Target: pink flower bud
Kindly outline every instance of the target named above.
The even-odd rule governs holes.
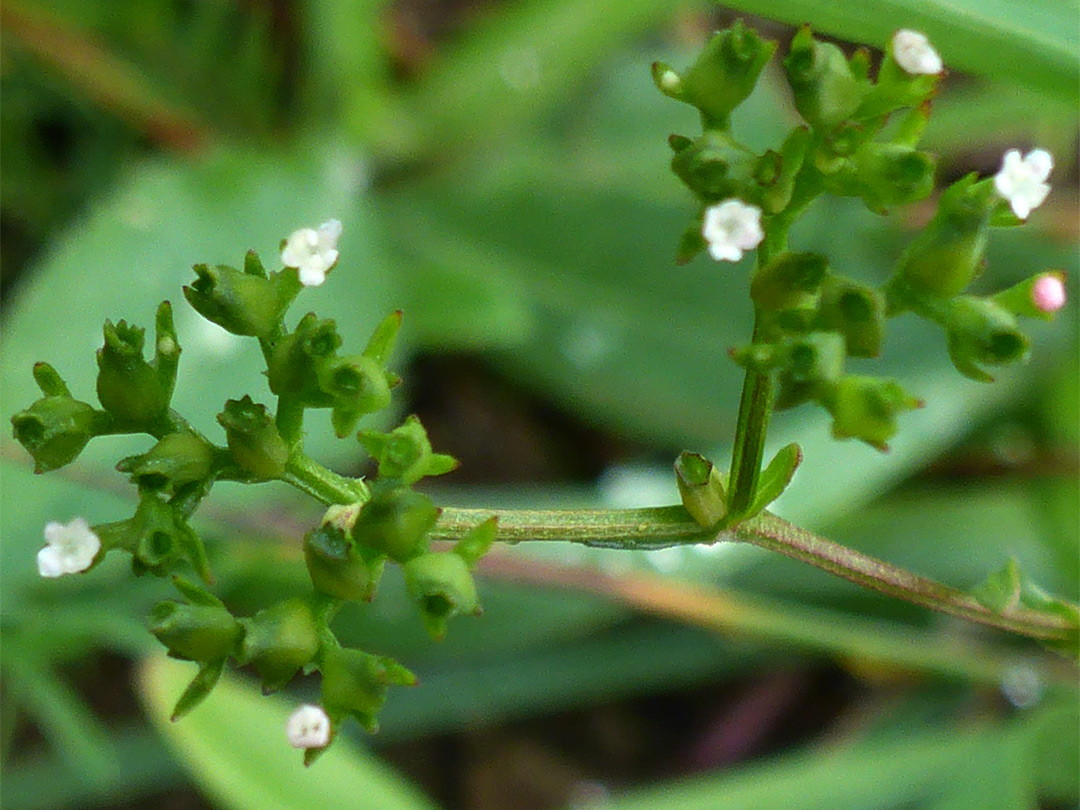
[[[1037,309],[1043,312],[1050,313],[1060,310],[1068,300],[1062,275],[1055,273],[1046,273],[1039,278],[1032,287],[1031,294],[1032,301]]]

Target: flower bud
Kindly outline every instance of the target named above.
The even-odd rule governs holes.
[[[402,487],[376,492],[360,511],[351,535],[359,543],[402,564],[425,551],[427,546],[426,535],[435,524],[440,512],[434,505],[429,497]]]
[[[279,477],[284,471],[289,454],[289,449],[279,434],[274,421],[265,406],[253,402],[246,394],[241,400],[228,400],[223,411],[217,415],[217,420],[226,431],[228,448],[233,460],[241,469],[259,479],[271,479]]]
[[[141,426],[152,422],[162,415],[168,407],[172,388],[172,381],[159,375],[158,371],[143,358],[144,330],[122,320],[115,325],[107,320],[104,325],[104,346],[97,351],[98,374],[96,387],[98,397],[105,410],[121,421]],[[170,352],[170,357],[175,361],[175,354]]]
[[[843,334],[847,355],[851,357],[878,357],[881,351],[884,329],[884,299],[878,291],[842,277],[830,274],[823,284],[817,319],[817,327],[823,331],[834,331]]]
[[[712,463],[699,454],[684,452],[679,455],[675,463],[678,487],[683,505],[698,524],[705,528],[710,529],[717,525],[725,516],[727,512],[726,495],[721,474]]]
[[[764,40],[740,21],[736,21],[730,28],[717,33],[711,38],[694,64],[680,77],[665,66],[654,66],[653,75],[659,89],[666,94],[697,107],[701,112],[706,129],[726,129],[730,113],[748,97],[753,90],[761,72],[776,50],[776,43]]]
[[[213,459],[213,450],[209,444],[191,432],[180,432],[165,436],[147,453],[122,459],[117,465],[117,470],[131,475],[132,481],[141,489],[174,493],[188,484],[205,481],[210,475]]]
[[[276,395],[289,394],[299,397],[306,405],[313,407],[329,407],[333,402],[333,397],[319,389],[316,368],[317,364],[332,356],[343,343],[332,319],[320,319],[313,313],[308,313],[302,318],[293,332],[283,336],[276,341],[267,363],[270,390]]]
[[[35,460],[35,472],[42,473],[57,469],[70,463],[78,456],[95,433],[95,426],[99,418],[98,413],[91,405],[72,398],[61,378],[49,364],[39,363],[34,366],[34,376],[46,396],[36,401],[28,408],[18,412],[11,417],[14,437]]]
[[[327,522],[306,534],[304,540],[304,556],[315,591],[340,599],[351,601],[369,601],[374,597],[384,564],[382,556],[369,550],[357,547],[345,529]]]
[[[392,685],[411,686],[416,684],[415,675],[392,658],[370,654],[357,649],[337,648],[327,651],[320,663],[320,669],[322,676],[321,699],[329,715],[336,720],[352,714],[369,732],[374,733],[378,727],[376,716],[384,704],[388,687]]]
[[[750,291],[755,304],[764,309],[776,311],[798,308],[814,308],[820,297],[820,289],[828,269],[827,259],[820,254],[788,251],[780,254],[764,266],[757,269],[752,277]]]
[[[258,612],[253,618],[239,620],[245,631],[237,659],[243,665],[252,664],[262,679],[264,693],[273,692],[285,686],[300,668],[312,662],[319,650],[320,643],[318,626],[310,604],[304,599],[292,598],[275,604]]]
[[[1004,365],[1025,359],[1030,341],[1019,329],[1014,315],[991,300],[968,296],[958,296],[950,300],[945,321],[949,353],[956,368],[968,378],[992,383],[993,378],[975,364]]]
[[[382,433],[371,431],[361,431],[358,436],[361,443],[378,464],[379,479],[395,479],[406,485],[414,483],[424,476],[443,474],[457,468],[457,461],[448,455],[432,453],[430,441],[418,417],[410,415],[403,424],[389,433]]]
[[[391,402],[390,383],[386,373],[374,359],[361,355],[330,359],[318,366],[319,388],[332,397],[333,407],[332,420],[337,437],[343,437],[352,431],[360,417],[387,407]]]
[[[168,649],[171,656],[182,659],[202,662],[225,658],[233,652],[243,633],[242,625],[223,607],[217,606],[184,604],[173,601],[165,601],[157,604],[151,611],[148,623],[150,632]]]
[[[211,266],[199,264],[193,267],[197,277],[191,285],[183,288],[184,295],[193,308],[207,319],[234,334],[244,336],[269,337],[278,326],[282,315],[298,289],[281,281],[287,274],[279,274],[271,279],[253,272],[243,272],[225,265]]]
[[[999,306],[1018,316],[1048,320],[1052,320],[1056,312],[1064,306],[1067,300],[1064,273],[1055,271],[1042,273],[1019,283],[993,296],[992,301]]]
[[[444,637],[449,619],[458,614],[480,615],[481,611],[475,584],[465,560],[459,555],[451,553],[427,553],[412,559],[404,565],[406,586],[411,597],[419,604],[426,629],[433,640],[440,640]]]
[[[940,198],[937,214],[909,246],[901,258],[894,279],[898,280],[916,295],[927,294],[943,298],[954,296],[964,290],[979,272],[988,238],[990,217],[997,202],[991,180],[977,182],[974,173],[953,184]],[[889,290],[890,312],[903,305],[904,287],[892,283]]]
[[[921,407],[923,403],[909,395],[895,382],[876,378],[857,376],[846,376],[836,385],[823,403],[834,417],[832,432],[834,437],[840,439],[851,437],[857,438],[881,451],[887,451],[887,440],[897,433],[896,416],[901,412]]]
[[[813,38],[809,27],[803,27],[792,41],[789,52],[783,63],[792,89],[796,107],[801,116],[816,129],[831,129],[851,117],[861,104],[869,89],[869,83],[856,77],[841,49],[834,44],[821,42]]]

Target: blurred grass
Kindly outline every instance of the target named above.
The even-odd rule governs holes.
[[[31,362],[52,361],[80,396],[91,396],[94,351],[105,316],[146,324],[158,298],[177,298],[193,262],[237,262],[249,246],[273,257],[276,240],[299,224],[343,219],[342,262],[325,288],[306,292],[302,304],[333,316],[354,345],[387,310],[407,310],[401,363],[416,352],[470,352],[535,397],[624,438],[647,460],[683,448],[713,450],[731,435],[739,377],[723,353],[747,337],[745,267],[673,266],[672,253],[691,206],[666,168],[668,132],[694,133],[693,112],[654,93],[646,67],[654,58],[685,65],[714,21],[703,6],[564,0],[443,9],[426,30],[417,4],[364,1],[304,3],[7,1],[0,16],[3,107],[0,197],[5,285],[34,256],[2,310],[4,413],[32,400]],[[453,626],[447,645],[430,647],[393,578],[375,605],[342,612],[341,635],[419,667],[425,686],[392,698],[384,717],[387,738],[398,741],[740,678],[824,657],[838,660],[869,689],[916,670],[942,673],[950,644],[974,654],[1000,642],[751,549],[636,555],[516,547],[508,557],[540,572],[553,565],[618,587],[649,571],[665,598],[743,590],[788,623],[780,633],[742,623],[740,640],[634,617],[654,603],[603,598],[598,584],[566,592],[500,582],[497,566],[484,584],[485,618]],[[830,440],[823,415],[803,408],[777,421],[775,443],[800,440],[809,457],[780,510],[830,536],[952,584],[970,586],[1012,553],[1048,588],[1074,597],[1078,590],[1076,307],[1037,334],[1035,360],[987,388],[957,378],[934,329],[902,320],[893,329],[882,366],[930,403],[907,420],[890,456]],[[267,782],[251,770],[298,766],[278,735],[283,710],[230,680],[216,709],[157,732],[181,753],[169,766],[159,745],[130,746],[131,727],[94,715],[66,669],[104,647],[137,658],[154,648],[140,618],[167,590],[110,562],[83,580],[41,583],[32,566],[44,519],[82,514],[94,521],[125,517],[132,503],[111,463],[139,440],[94,446],[72,471],[35,479],[21,451],[4,438],[1,521],[5,807],[83,807],[151,794],[179,784],[182,767],[223,807],[248,807]],[[975,79],[945,84],[928,137],[946,172],[993,169],[1004,147],[1034,142],[1060,152],[1055,193],[1023,232],[996,235],[983,281],[988,290],[1047,267],[1064,267],[1075,287],[1076,3],[1047,0],[1033,7],[938,0],[778,4],[764,0],[733,5],[788,22],[814,21],[825,33],[879,46],[897,26],[925,28],[950,65]],[[1075,720],[1048,695],[1030,711],[991,711],[976,732],[951,721],[987,694],[958,668],[960,688],[937,708],[927,728],[896,724],[891,735],[851,737],[837,754],[811,749],[684,786],[672,783],[612,807],[775,806],[1018,807],[1043,798],[1075,802]],[[307,583],[294,542],[316,512],[278,487],[218,487],[198,525],[209,538],[221,594],[246,611]],[[180,410],[213,436],[218,403],[259,380],[257,353],[180,308]],[[875,219],[849,200],[817,207],[796,236],[800,246],[829,253],[838,270],[882,281],[916,225],[904,216]],[[792,114],[777,75],[770,75],[736,124],[756,148],[777,144]],[[396,786],[365,753],[353,749],[307,773],[347,804],[363,773]],[[141,681],[154,717],[178,694],[188,670],[150,665]],[[344,469],[359,463],[357,449],[312,420],[310,448]],[[915,475],[962,452],[1004,460],[993,474]],[[1007,647],[1044,695],[1050,693],[1034,647]],[[257,806],[310,807],[310,794],[290,784]],[[866,657],[868,638],[882,649],[901,637],[910,660]],[[712,627],[704,596],[681,621]],[[910,694],[928,695],[941,675],[912,679]],[[242,716],[251,729],[237,740],[221,719]],[[565,500],[598,502],[606,491],[575,489]],[[419,806],[411,790],[387,786],[401,806]],[[499,501],[521,497],[512,487],[489,495]],[[737,611],[719,625],[740,628]]]

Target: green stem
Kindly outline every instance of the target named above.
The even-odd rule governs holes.
[[[736,428],[729,480],[729,512],[735,515],[742,515],[749,509],[756,491],[762,463],[768,423],[771,415],[775,377],[770,373],[761,373],[748,369],[745,374]],[[760,338],[761,318],[759,313],[756,317],[752,341],[756,342]]]
[[[628,550],[654,550],[667,547],[725,542],[743,542],[781,553],[878,592],[947,614],[1045,641],[1069,641],[1078,629],[1062,617],[1020,607],[1003,614],[991,612],[966,593],[817,536],[766,512],[720,531],[703,529],[681,506],[612,510],[503,510],[445,507],[430,535],[433,540],[458,541],[481,522],[493,516],[498,519],[498,540],[512,544],[520,542],[572,542],[594,547]],[[299,452],[291,456],[282,479],[326,504],[362,503],[370,494],[364,482],[336,474]]]
[[[286,468],[280,479],[327,505],[336,504],[344,505],[366,501],[371,494],[363,480],[342,476],[328,469],[301,452],[294,452],[286,463]]]

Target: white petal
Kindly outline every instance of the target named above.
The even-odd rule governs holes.
[[[741,260],[743,256],[743,251],[732,245],[724,243],[716,242],[710,244],[708,249],[711,256],[718,261],[726,261],[737,262]]]
[[[302,228],[289,235],[281,255],[282,264],[287,267],[299,267],[308,260],[319,244],[319,234],[312,228]]]
[[[1033,174],[1039,181],[1046,181],[1053,167],[1053,160],[1051,155],[1047,150],[1037,149],[1028,153],[1025,159]]]
[[[56,521],[52,521],[47,523],[44,529],[44,538],[48,545],[56,545],[64,535],[65,525]]]
[[[302,285],[307,287],[320,286],[326,281],[326,271],[318,265],[306,264],[299,267],[299,279]]]
[[[343,230],[342,223],[336,219],[331,219],[319,226],[318,231],[319,247],[320,251],[334,250]]]
[[[330,742],[331,725],[329,717],[321,707],[309,704],[304,704],[298,708],[291,714],[286,723],[286,732],[290,745],[296,748],[323,748]]]
[[[48,578],[53,578],[58,577],[66,573],[64,568],[60,550],[57,546],[49,545],[39,550],[37,557],[37,563],[40,576]]]
[[[893,56],[898,65],[909,74],[918,75],[924,74],[928,75],[941,73],[943,69],[943,63],[940,56],[932,46],[925,35],[916,31],[904,29],[896,32],[892,41]]]

